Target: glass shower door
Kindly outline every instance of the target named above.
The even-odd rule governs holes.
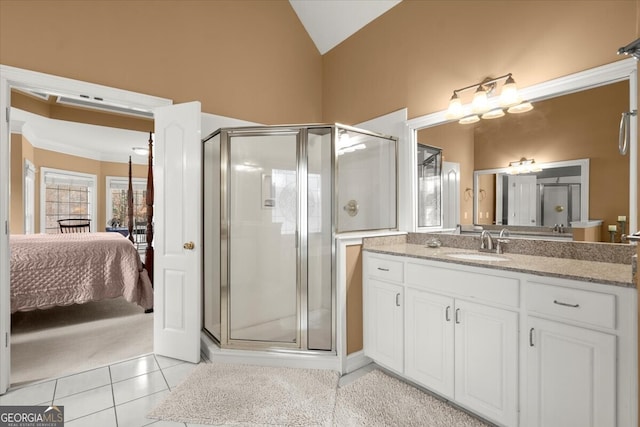
[[[229,140],[230,166],[228,172],[230,189],[229,200],[229,277],[228,296],[229,324],[228,331],[230,340],[243,340],[288,343],[297,343],[299,334],[297,259],[298,189],[297,154],[298,133],[279,133],[270,135],[243,135],[231,136]]]

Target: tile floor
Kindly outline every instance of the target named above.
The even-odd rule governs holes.
[[[65,427],[140,427],[144,426],[163,427],[207,427],[203,425],[162,421],[146,418],[145,415],[158,405],[198,365],[151,354],[71,375],[17,387],[0,396],[0,405],[63,405],[65,414]],[[337,385],[341,387],[354,381],[374,369],[382,369],[373,363],[342,376]],[[204,356],[200,363],[210,363]]]
[[[0,397],[0,405],[64,405],[66,427],[86,426],[97,427],[135,427],[151,425],[155,427],[196,426],[191,424],[158,421],[146,418],[145,414],[159,404],[197,365],[151,354],[76,374],[23,386],[9,391]],[[205,359],[200,363],[208,363]]]

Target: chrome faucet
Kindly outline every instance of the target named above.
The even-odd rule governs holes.
[[[480,251],[492,251],[493,249],[493,239],[489,231],[487,230],[483,230],[480,237],[481,241]]]
[[[511,236],[510,235],[510,231],[506,228],[502,228],[499,235],[500,238],[507,237]]]

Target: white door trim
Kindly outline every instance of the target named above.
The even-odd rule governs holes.
[[[9,112],[11,87],[15,86],[38,91],[69,95],[88,95],[100,98],[142,110],[152,112],[155,108],[172,104],[172,100],[61,77],[3,65],[0,64],[0,119],[0,301],[0,394],[5,393],[10,384],[10,284],[9,233],[10,179],[10,122]]]

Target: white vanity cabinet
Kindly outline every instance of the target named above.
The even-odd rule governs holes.
[[[573,425],[589,427],[622,425],[616,423],[616,412],[617,338],[615,333],[616,321],[616,295],[602,292],[595,292],[537,283],[527,283],[526,288],[528,341],[526,355],[526,426],[561,427]]]
[[[489,418],[505,425],[517,425],[518,411],[518,314],[510,311],[462,300],[456,300],[455,357],[455,401]]]
[[[629,287],[610,285],[496,269],[489,266],[475,266],[407,256],[382,254],[364,251],[364,353],[382,366],[392,369],[406,378],[501,426],[538,427],[574,426],[587,427],[625,427],[638,425],[638,408],[637,289]]]
[[[505,425],[518,425],[518,312],[497,307],[494,299],[518,306],[518,280],[435,266],[415,260],[408,260],[405,264],[406,303],[405,320],[405,376],[419,384],[431,389],[487,418]]]
[[[402,284],[403,262],[384,257],[365,256],[363,263],[366,285],[363,289],[364,343],[364,354],[382,365],[399,373],[403,373],[404,353],[403,321],[404,315],[404,288]]]
[[[453,298],[409,287],[406,292],[405,335],[406,350],[405,355],[405,374],[414,381],[438,392],[449,399],[454,399],[454,321],[455,304]]]
[[[412,288],[406,290],[405,339],[405,373],[406,377],[489,418],[508,424],[517,422],[517,381],[518,313]]]

